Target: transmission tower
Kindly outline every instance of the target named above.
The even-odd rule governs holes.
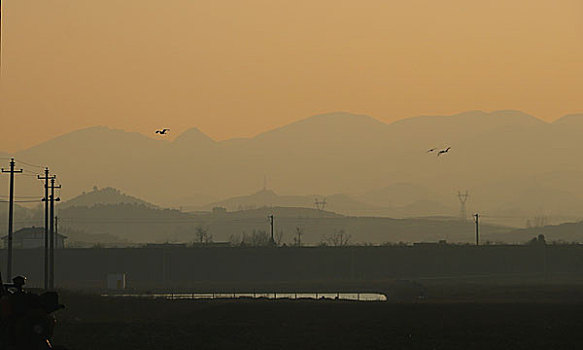
[[[457,195],[460,203],[460,211],[459,215],[461,220],[465,221],[467,220],[466,209],[466,203],[469,197],[469,194],[467,190],[463,193],[459,191]]]
[[[320,200],[317,198],[315,198],[314,204],[316,209],[323,211],[325,207],[327,203],[327,202],[325,198],[321,200]]]

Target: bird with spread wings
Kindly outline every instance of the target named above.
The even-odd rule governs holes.
[[[437,154],[438,157],[443,154],[444,154],[448,153],[451,148],[452,147],[447,147],[447,148],[440,150]]]
[[[167,134],[167,132],[171,129],[163,128],[165,129],[157,130],[154,132],[157,134],[163,135]]]
[[[440,155],[448,153],[451,148],[451,147],[448,146],[447,148],[439,150],[441,149],[434,147],[426,151],[426,153],[436,153],[438,158]]]

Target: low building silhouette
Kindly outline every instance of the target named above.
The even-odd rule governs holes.
[[[32,226],[34,227],[29,227],[18,230],[13,233],[13,241],[12,239],[13,248],[18,249],[28,249],[43,248],[45,244],[45,232],[44,227],[36,227]],[[66,236],[60,234],[56,234],[55,249],[64,248]],[[3,244],[4,248],[8,246],[8,235],[2,237]]]

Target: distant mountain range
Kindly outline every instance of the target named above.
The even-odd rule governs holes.
[[[491,112],[471,111],[450,116],[426,116],[410,118],[387,124],[365,115],[334,113],[315,116],[263,133],[252,138],[214,141],[196,128],[187,131],[170,141],[155,139],[136,133],[97,127],[75,131],[15,154],[15,158],[34,164],[47,165],[58,174],[63,187],[60,197],[70,198],[94,186],[105,187],[112,186],[162,206],[197,208],[207,208],[211,205],[238,206],[247,193],[268,196],[257,192],[266,176],[269,188],[281,194],[272,205],[295,204],[312,207],[315,193],[327,198],[328,206],[345,214],[414,216],[457,215],[459,208],[456,196],[458,190],[470,190],[467,212],[479,211],[491,217],[509,217],[519,223],[529,217],[544,215],[562,220],[572,220],[583,217],[583,163],[579,161],[583,143],[583,115],[568,115],[550,124],[519,111],[503,111]],[[426,152],[429,148],[452,146],[449,154],[439,157]],[[38,186],[28,189],[23,185],[19,189],[38,192]]]

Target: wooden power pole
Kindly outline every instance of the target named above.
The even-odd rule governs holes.
[[[477,213],[475,214],[474,215],[475,226],[476,246],[480,245],[479,244],[479,214]]]
[[[7,277],[9,281],[12,279],[12,261],[13,239],[13,227],[14,205],[14,173],[21,173],[24,171],[22,169],[18,170],[14,170],[15,164],[14,158],[11,158],[9,170],[1,169],[2,173],[9,173],[10,175],[9,195],[8,228],[8,236],[7,269]]]
[[[50,178],[50,184],[51,192],[49,196],[50,202],[49,230],[50,239],[49,252],[50,261],[49,264],[50,268],[49,281],[49,289],[54,289],[54,259],[55,235],[55,221],[54,206],[54,202],[60,200],[59,198],[55,198],[54,191],[56,189],[60,189],[61,185],[55,186],[55,178]]]
[[[274,215],[272,214],[271,213],[268,217],[270,221],[271,238],[271,242],[269,242],[273,245],[275,245],[274,234]]]
[[[49,169],[45,168],[44,172],[44,176],[37,176],[38,179],[45,181],[44,187],[45,191],[43,200],[45,203],[44,226],[45,239],[44,240],[44,286],[45,290],[49,290],[49,225],[49,180],[53,179],[56,177],[55,175],[49,176]]]

